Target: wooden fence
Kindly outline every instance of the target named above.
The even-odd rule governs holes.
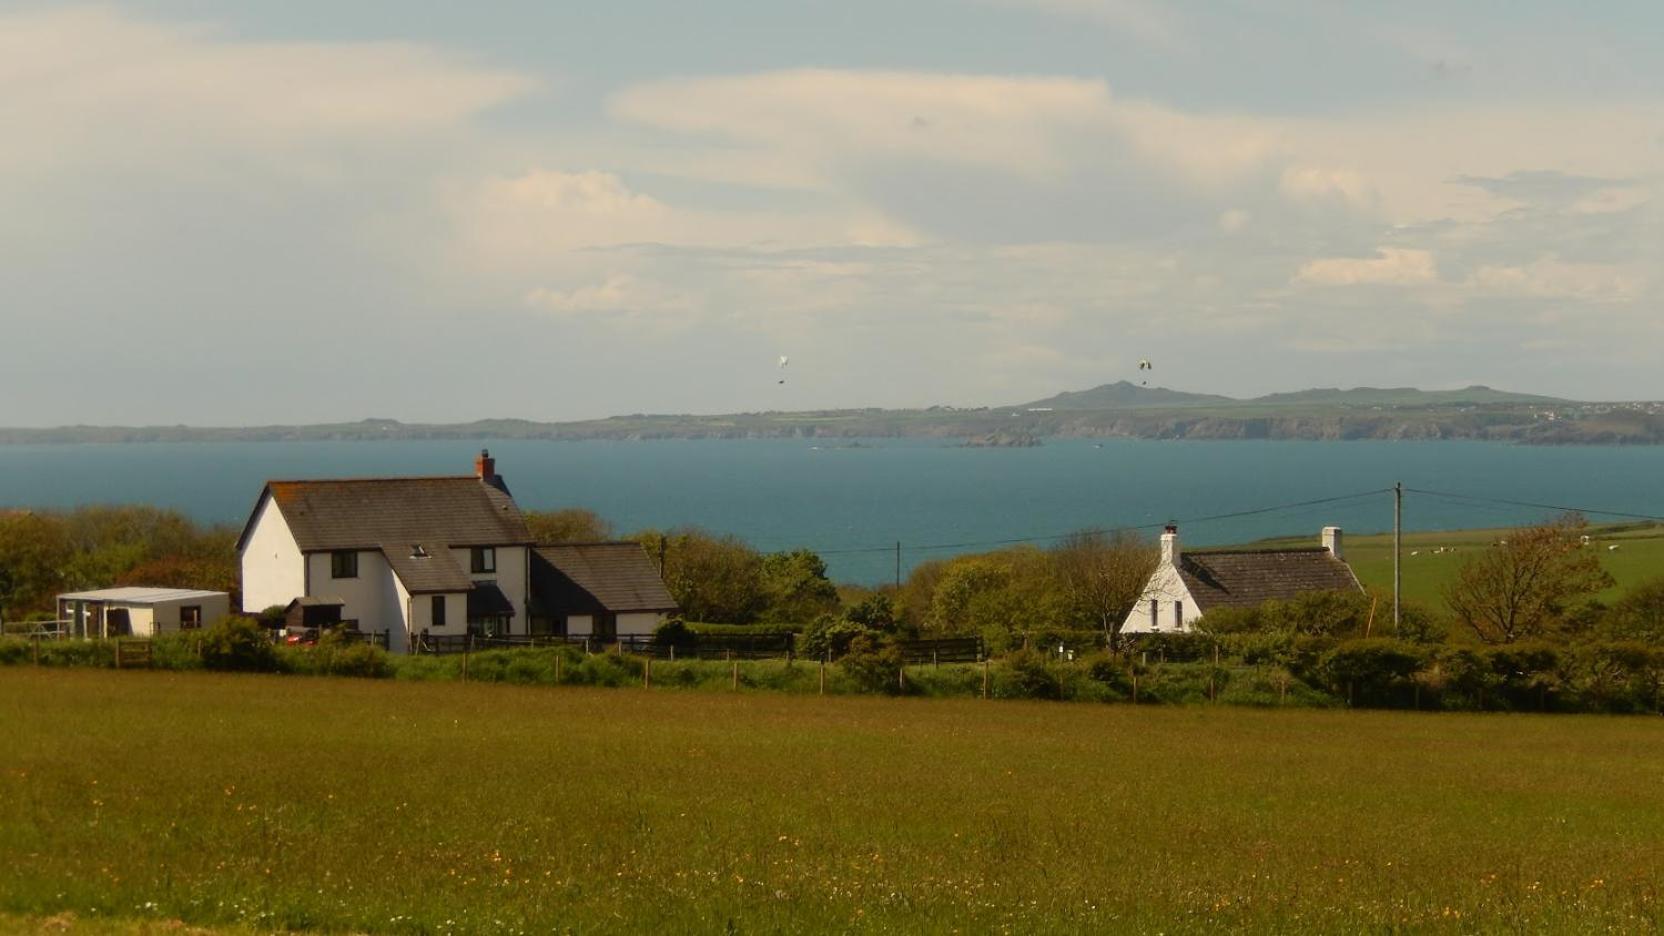
[[[907,665],[950,663],[980,662],[986,658],[985,645],[979,636],[966,637],[902,640],[896,642]]]

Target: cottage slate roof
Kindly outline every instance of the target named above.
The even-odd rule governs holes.
[[[657,568],[640,544],[633,542],[602,542],[598,543],[577,543],[538,547],[532,553],[532,586],[542,611],[547,614],[591,613],[670,612],[677,610],[677,605],[665,586]]]
[[[419,543],[402,547],[384,547],[380,550],[395,574],[408,592],[418,594],[467,592],[474,587],[474,582],[454,559],[449,550],[438,544]]]
[[[466,617],[471,621],[483,618],[512,617],[514,613],[514,608],[511,602],[495,582],[476,582],[468,593]]]
[[[1323,547],[1292,549],[1182,552],[1179,561],[1179,574],[1202,612],[1216,608],[1256,606],[1270,600],[1289,599],[1302,592],[1319,591],[1363,591],[1351,567]]]
[[[530,545],[533,541],[518,506],[504,488],[472,476],[268,481],[261,502],[268,494],[276,504],[302,552],[344,549],[407,549],[411,544],[424,543],[442,546]],[[250,535],[252,516],[241,541]]]

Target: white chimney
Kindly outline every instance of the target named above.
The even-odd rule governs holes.
[[[1337,559],[1344,560],[1343,541],[1343,530],[1337,526],[1327,526],[1322,529],[1321,538],[1322,545]]]
[[[1168,524],[1161,536],[1161,560],[1164,565],[1177,566],[1181,553],[1176,525]]]

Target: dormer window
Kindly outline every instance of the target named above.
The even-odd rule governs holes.
[[[430,558],[430,555],[422,545],[418,544],[411,547],[411,553],[410,557],[413,559],[423,559]]]
[[[471,572],[476,574],[489,573],[495,573],[496,569],[495,556],[495,549],[491,547],[474,547],[471,551]]]

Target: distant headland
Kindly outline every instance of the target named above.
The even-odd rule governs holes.
[[[715,415],[637,414],[567,423],[495,418],[455,424],[425,424],[376,419],[334,424],[238,427],[148,426],[144,427],[78,426],[0,429],[0,444],[455,439],[582,440],[800,438],[837,439],[916,437],[958,440],[1081,438],[1329,440],[1385,439],[1502,441],[1538,445],[1664,443],[1664,402],[1584,402],[1502,391],[1482,386],[1433,391],[1405,388],[1313,389],[1242,399],[1119,382],[1011,406],[773,411]]]

